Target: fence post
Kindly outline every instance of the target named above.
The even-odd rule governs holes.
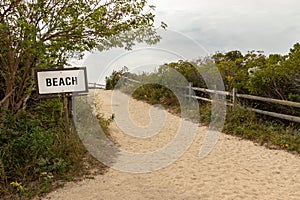
[[[237,103],[237,97],[236,96],[237,92],[237,88],[233,88],[233,94],[232,92],[233,96],[233,107],[235,107]]]
[[[192,92],[192,87],[193,83],[191,82],[189,82],[189,86],[188,90],[189,88],[188,92],[189,100],[191,100]]]

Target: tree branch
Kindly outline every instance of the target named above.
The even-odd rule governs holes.
[[[15,89],[12,90],[1,100],[0,105],[1,107],[3,103],[11,96]]]

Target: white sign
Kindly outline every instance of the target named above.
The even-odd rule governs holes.
[[[42,71],[37,71],[36,73],[38,89],[38,93],[42,95],[43,94],[64,93],[70,93],[74,92],[78,93],[83,92],[88,92],[88,86],[87,81],[86,68],[68,68],[64,69],[56,70],[48,71],[50,70]]]

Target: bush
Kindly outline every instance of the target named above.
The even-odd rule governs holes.
[[[123,67],[121,70],[117,71],[113,70],[112,74],[108,77],[104,78],[106,79],[106,84],[105,89],[107,90],[111,90],[115,88],[121,78],[122,77],[123,77],[128,70],[128,68],[127,67]]]
[[[79,139],[75,133],[68,132],[64,126],[62,106],[60,99],[53,99],[51,100],[44,100],[40,102],[34,102],[31,108],[26,111],[13,115],[9,112],[1,110],[2,118],[0,129],[0,172],[1,176],[0,183],[0,190],[1,196],[8,195],[16,195],[8,198],[14,198],[20,197],[30,198],[34,195],[45,192],[51,189],[53,180],[64,178],[63,179],[71,177],[81,169],[82,158],[86,152]]]
[[[246,139],[248,139],[271,148],[285,149],[290,151],[294,151],[300,153],[300,130],[299,126],[293,124],[287,125],[282,122],[271,119],[265,116],[258,116],[254,113],[240,108],[233,109],[228,109],[227,116],[223,132],[230,134]]]

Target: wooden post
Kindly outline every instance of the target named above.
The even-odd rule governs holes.
[[[73,118],[72,108],[73,110],[72,103],[72,94],[69,94],[67,97],[67,104],[68,114],[69,120]]]
[[[72,98],[70,94],[63,93],[62,95],[63,109],[64,119],[64,123],[65,127],[68,132],[69,135],[71,132],[71,128],[70,119],[72,115],[71,113],[72,111],[72,106],[71,104],[72,102],[70,98]]]
[[[235,107],[237,103],[237,88],[233,88],[233,94],[232,92],[233,100],[233,107]]]
[[[193,86],[192,82],[189,82],[189,86],[188,91],[189,100],[191,100],[192,92],[192,84]]]

